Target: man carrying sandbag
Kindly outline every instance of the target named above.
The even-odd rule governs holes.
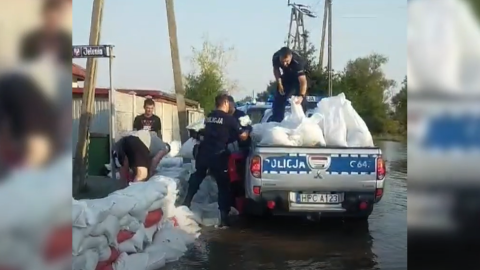
[[[272,116],[271,121],[276,122],[280,122],[284,119],[285,109],[288,100],[292,95],[299,96],[296,103],[302,105],[304,111],[306,111],[307,102],[305,98],[307,87],[307,79],[305,73],[305,60],[298,54],[287,47],[283,47],[275,53],[272,58],[273,71],[277,85],[277,91],[275,94],[274,101],[272,105]]]
[[[236,142],[238,143],[239,150],[244,154],[248,154],[248,150],[251,142],[250,137],[246,140],[239,140],[237,132],[234,132],[231,136],[229,143]],[[240,125],[240,118],[246,116],[248,115],[244,112],[244,111],[236,109],[236,105],[233,97],[229,95],[230,109],[230,113],[234,118],[238,120]],[[247,130],[250,132],[252,127],[251,126],[247,126],[245,127],[241,127],[245,130]]]
[[[156,168],[161,160],[170,150],[170,146],[162,141],[157,135],[157,133],[146,130],[139,130],[127,133],[116,142],[113,149],[117,165],[120,169],[121,179],[132,182],[147,181],[155,172]],[[134,174],[133,180],[129,176],[130,168]]]
[[[232,133],[236,133],[239,140],[246,140],[249,136],[249,132],[244,130],[240,125],[239,121],[232,116],[229,112],[231,112],[229,98],[228,94],[220,94],[215,98],[216,110],[210,112],[204,121],[205,125],[203,139],[200,143],[195,165],[196,169],[195,173],[190,177],[188,191],[184,203],[185,206],[189,207],[194,196],[198,190],[203,180],[207,175],[207,170],[215,179],[218,186],[218,199],[219,209],[221,213],[221,221],[219,227],[224,227],[229,225],[228,216],[231,206],[230,180],[228,173],[228,163],[230,153],[227,148],[227,144]]]

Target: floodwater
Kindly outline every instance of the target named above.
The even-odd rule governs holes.
[[[407,269],[407,158],[406,145],[394,142],[380,142],[384,157],[387,161],[388,174],[385,193],[382,201],[378,204],[367,222],[359,223],[345,223],[339,220],[314,222],[298,218],[282,218],[274,217],[266,220],[260,219],[241,219],[233,227],[226,230],[204,229],[200,238],[179,261],[167,265],[165,269],[174,270],[223,270],[227,269],[238,270],[248,269],[253,270],[300,270],[321,269],[336,270]]]

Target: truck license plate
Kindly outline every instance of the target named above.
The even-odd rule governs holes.
[[[304,203],[325,204],[335,204],[340,202],[339,199],[339,195],[337,194],[321,194],[317,193],[315,194],[297,194],[297,203]]]

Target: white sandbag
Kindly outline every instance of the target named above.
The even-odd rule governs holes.
[[[184,231],[178,227],[172,228],[164,228],[155,235],[153,240],[153,244],[158,244],[162,243],[166,245],[169,245],[180,251],[185,252],[187,251],[187,245],[194,243],[197,236],[194,234],[189,234]]]
[[[274,145],[293,146],[297,146],[295,142],[293,142],[290,138],[291,133],[292,135],[292,130],[283,127],[277,126],[269,130],[265,130],[262,136],[262,138],[259,144],[260,145]]]
[[[131,270],[136,269],[134,270],[146,269],[149,261],[149,255],[145,253],[139,253],[128,255],[126,253],[122,253],[112,266],[114,270]]]
[[[80,250],[82,244],[84,240],[89,234],[84,228],[79,228],[73,227],[72,230],[72,254],[74,250],[76,254],[78,250]]]
[[[108,213],[117,217],[120,218],[128,214],[130,210],[132,210],[137,202],[132,198],[126,198],[118,199],[116,196],[110,195],[100,199],[84,200],[90,209],[98,209],[98,212],[108,208]],[[98,223],[102,221],[101,219]],[[106,218],[106,214],[104,218]]]
[[[200,229],[197,225],[201,223],[201,218],[185,206],[180,206],[175,209],[175,218],[177,221],[178,225],[180,228],[188,233],[195,233],[199,231]]]
[[[98,250],[99,257],[99,261],[101,262],[109,260],[112,254],[110,246],[103,246],[105,247],[100,247],[96,250]]]
[[[299,136],[296,138],[290,135],[290,139],[294,138],[298,141],[296,143],[299,145],[308,147],[319,146],[325,146],[326,144],[322,130],[319,125],[313,120],[308,119],[304,119],[304,121],[294,130],[294,134]]]
[[[117,237],[118,233],[120,230],[120,225],[119,220],[116,216],[109,215],[106,219],[94,227],[94,228],[90,233],[91,236],[99,236],[103,235],[107,238],[109,246],[116,247],[117,245]]]
[[[193,152],[194,146],[198,143],[195,139],[191,138],[185,142],[181,147],[178,153],[178,156],[184,158],[190,159],[194,159]]]
[[[101,222],[109,215],[114,203],[110,201],[83,200],[78,201],[73,199],[72,204],[73,211],[72,214],[73,219],[75,215],[75,220],[72,220],[72,226],[85,228],[86,227],[95,225]]]
[[[123,217],[119,219],[119,224],[122,229],[123,229],[124,226],[128,226],[132,221],[136,221],[136,219],[132,216],[128,214]]]
[[[181,167],[183,164],[183,158],[181,157],[170,157],[166,158],[163,158],[159,163],[158,168],[157,166],[157,171],[160,170],[164,169],[162,168],[177,167]]]
[[[88,250],[93,249],[95,249],[99,247],[108,246],[108,241],[106,237],[104,236],[94,236],[96,237],[90,236],[86,236],[83,240],[79,246],[80,247],[73,247],[72,245],[72,254],[73,256],[77,256],[83,253]]]
[[[158,200],[153,203],[148,209],[148,211],[152,211],[160,209],[163,205],[163,198],[160,200]]]
[[[135,253],[137,252],[137,248],[135,246],[134,241],[131,240],[133,239],[129,239],[123,242],[118,244],[118,251],[120,252],[131,253]]]
[[[239,121],[241,126],[246,127],[252,124],[252,122],[249,116],[248,115],[244,115],[246,116],[243,116],[238,119]]]
[[[127,225],[121,227],[121,229],[123,229],[131,232],[135,232],[139,230],[141,228],[142,224],[139,220],[135,219],[134,219]]]
[[[104,165],[107,170],[110,171],[112,170],[111,164],[106,164]]]
[[[153,238],[155,234],[158,230],[158,225],[156,225],[146,228],[144,228],[144,241],[148,244],[152,243],[153,239]]]
[[[347,145],[350,147],[373,147],[374,145],[372,136],[365,122],[355,110],[352,105],[350,101],[347,100],[343,106],[343,113],[346,124],[347,130]]]
[[[144,242],[146,235],[145,228],[142,223],[140,228],[135,232],[134,236],[130,239],[132,243],[135,247],[137,251],[142,251],[144,248]]]
[[[97,265],[99,261],[99,254],[93,250],[87,250],[84,254],[77,256],[73,256],[72,259],[72,270],[95,270]]]
[[[164,251],[165,250],[152,248],[148,251],[149,259],[146,270],[157,270],[165,266],[166,262],[166,255]]]
[[[181,147],[181,142],[179,141],[173,141],[169,143],[170,147],[170,151],[167,156],[168,157],[176,157],[178,154]]]
[[[279,123],[273,122],[269,122],[267,123],[259,123],[252,125],[252,131],[250,134],[250,136],[253,142],[258,143],[262,141],[263,136],[265,132],[266,131],[270,130],[275,127],[279,126]]]
[[[184,252],[181,251],[169,245],[166,245],[162,243],[158,244],[153,244],[149,246],[145,249],[145,253],[148,254],[165,254],[164,258],[166,263],[177,261],[178,261],[180,257],[184,255]]]
[[[184,206],[180,206],[175,209],[175,216],[180,226],[180,224],[184,221],[189,223],[192,221],[197,222],[195,223],[200,223],[200,220],[188,207]]]
[[[317,105],[317,109],[314,111],[324,116],[324,121],[320,125],[321,129],[322,128],[325,139],[326,145],[330,147],[347,147],[347,143],[346,139],[347,129],[343,113],[343,106],[346,100],[345,95],[342,93],[338,95],[333,97],[322,99]]]
[[[296,128],[302,123],[305,118],[305,114],[301,105],[296,103],[298,99],[298,97],[292,96],[292,98],[290,98],[291,113],[285,116],[284,120],[280,123],[281,126],[285,128],[291,129],[295,129]]]
[[[204,119],[202,119],[200,120],[195,122],[191,124],[186,127],[187,130],[191,130],[198,131],[205,128],[204,121]]]

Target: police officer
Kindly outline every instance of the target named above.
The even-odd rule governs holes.
[[[239,140],[236,132],[234,132],[231,136],[229,143],[236,142],[238,143],[238,146],[243,154],[248,154],[248,150],[251,142],[250,137],[246,140]],[[239,119],[247,115],[244,111],[236,109],[236,105],[233,97],[229,95],[230,109],[231,109],[230,114],[236,119],[240,122]],[[243,129],[248,131],[251,132],[251,126],[246,126],[248,127],[242,127]]]
[[[227,149],[227,143],[232,133],[235,131],[239,139],[245,140],[249,137],[249,133],[240,126],[239,121],[228,113],[231,112],[229,98],[228,94],[220,94],[215,98],[216,110],[212,111],[206,118],[203,139],[200,143],[196,161],[196,171],[192,176],[190,180],[187,195],[183,204],[189,207],[194,196],[203,180],[206,176],[208,171],[216,180],[218,187],[218,199],[219,209],[221,213],[221,220],[220,227],[224,227],[229,225],[228,216],[231,207],[230,180],[228,174],[228,163],[229,153]]]
[[[129,170],[131,169],[134,174],[133,182],[144,181],[148,180],[153,173],[155,173],[156,168],[161,160],[170,150],[170,146],[162,141],[158,136],[156,132],[151,132],[147,130],[140,130],[127,133],[114,144],[114,154],[117,165],[120,169],[120,175],[123,180],[129,180]]]
[[[272,121],[277,122],[281,122],[284,118],[286,103],[287,101],[292,95],[299,96],[297,103],[302,105],[305,112],[307,103],[305,98],[307,87],[307,81],[305,73],[305,62],[299,54],[286,47],[283,47],[274,54],[272,58],[273,72],[278,86],[272,106]]]

